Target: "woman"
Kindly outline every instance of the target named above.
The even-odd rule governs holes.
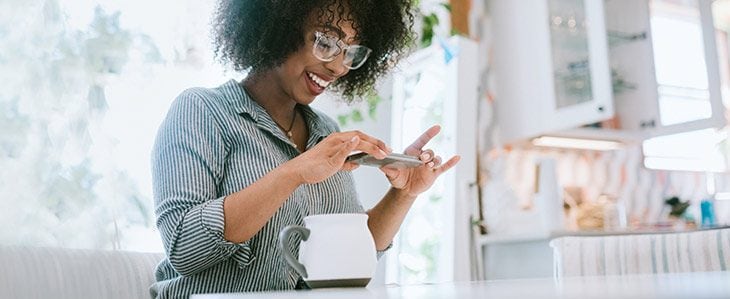
[[[214,26],[216,53],[222,61],[249,75],[241,82],[230,81],[214,89],[197,88],[186,90],[175,100],[159,130],[154,149],[152,164],[157,225],[162,236],[168,258],[159,265],[156,274],[157,282],[150,291],[158,298],[185,297],[192,293],[236,292],[295,288],[301,279],[284,261],[276,245],[278,232],[286,225],[303,224],[304,216],[329,213],[363,213],[350,171],[358,166],[345,160],[352,151],[362,151],[381,159],[392,151],[382,141],[358,131],[340,132],[332,119],[309,107],[316,97],[329,88],[339,91],[348,100],[371,90],[376,79],[390,68],[412,40],[410,0],[260,1],[225,0],[219,5]],[[407,212],[418,195],[428,189],[439,175],[455,165],[459,158],[453,157],[445,163],[430,150],[422,150],[423,146],[439,132],[439,126],[428,130],[404,152],[426,162],[421,167],[409,169],[381,168],[392,186],[375,207],[368,211],[368,224],[379,252],[387,249]]]

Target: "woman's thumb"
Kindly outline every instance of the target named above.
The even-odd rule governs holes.
[[[353,138],[348,141],[343,143],[337,153],[336,153],[334,157],[339,160],[343,160],[356,148],[360,141],[360,139],[358,136],[354,136]]]
[[[390,179],[395,179],[397,176],[399,172],[397,169],[386,167],[388,166],[383,166],[379,169]]]

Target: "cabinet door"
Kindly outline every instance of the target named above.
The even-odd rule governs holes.
[[[494,33],[494,68],[496,85],[494,89],[497,97],[497,109],[501,136],[504,142],[518,141],[547,133],[605,120],[613,116],[612,94],[602,0],[525,0],[519,1],[497,0],[490,2]]]
[[[712,18],[711,0],[692,0],[682,1],[660,0],[613,0],[606,3],[607,28],[609,35],[616,42],[609,50],[612,69],[632,87],[615,94],[615,105],[621,130],[643,132],[646,137],[679,133],[725,125],[724,110],[721,100],[717,50],[715,42],[715,31]],[[646,38],[628,41],[639,36]]]

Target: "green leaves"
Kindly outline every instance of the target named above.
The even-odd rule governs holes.
[[[418,13],[421,19],[421,24],[422,28],[420,34],[420,47],[425,48],[431,45],[434,37],[436,36],[436,29],[440,23],[437,11],[433,11],[426,14]],[[450,13],[452,8],[450,4],[443,2],[439,3],[437,6]],[[452,36],[459,33],[452,29],[450,33]],[[418,5],[418,1],[414,2]]]
[[[377,120],[377,107],[381,100],[380,96],[378,95],[376,91],[373,90],[364,96],[365,103],[365,107],[362,107],[362,103],[358,103],[357,107],[354,104],[349,112],[343,114],[339,114],[337,117],[338,122],[341,127],[345,127],[350,123],[357,123],[365,121],[364,114],[367,114],[368,118],[372,120]]]
[[[435,36],[434,29],[439,23],[439,17],[434,13],[429,14],[422,17],[422,25],[421,42],[421,48],[425,48],[431,45],[434,34]]]

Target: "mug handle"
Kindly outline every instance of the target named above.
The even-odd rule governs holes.
[[[310,234],[310,230],[301,226],[291,225],[286,227],[280,232],[278,240],[279,247],[285,259],[290,266],[304,278],[307,278],[308,276],[306,269],[304,265],[298,262],[297,258],[294,257],[291,249],[288,242],[289,238],[292,233],[297,233],[301,234],[302,241],[306,241]]]

